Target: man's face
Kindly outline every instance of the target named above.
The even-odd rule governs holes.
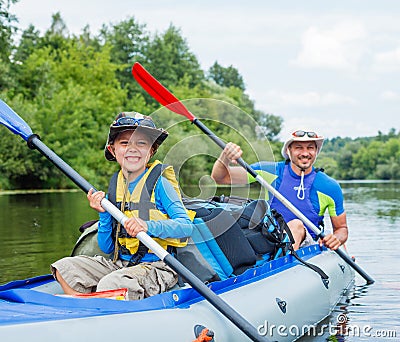
[[[308,171],[312,166],[315,161],[317,154],[317,147],[315,141],[295,141],[290,144],[289,149],[291,161],[296,166],[305,171]]]

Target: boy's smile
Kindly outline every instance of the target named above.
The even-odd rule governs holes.
[[[115,157],[121,167],[125,177],[131,181],[141,174],[145,169],[148,162],[152,154],[152,143],[148,137],[144,133],[137,130],[128,130],[120,133],[116,138],[114,142],[110,147],[109,150]]]

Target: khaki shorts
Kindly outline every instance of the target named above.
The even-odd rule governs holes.
[[[100,256],[91,257],[82,255],[82,256],[67,257],[57,261],[51,265],[51,272],[55,278],[56,269],[71,288],[81,293],[86,293],[124,288],[128,288],[128,299],[133,300],[142,299],[148,297],[167,291],[177,283],[178,279],[177,274],[168,266],[162,261],[140,263],[134,266],[126,267],[128,262],[119,260],[115,264],[110,260]]]
[[[299,248],[305,247],[316,244],[317,243],[313,238],[309,232],[308,229],[305,228],[306,234],[304,239],[300,245]]]

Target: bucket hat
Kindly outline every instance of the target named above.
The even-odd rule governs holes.
[[[319,135],[315,132],[314,131],[300,130],[296,130],[291,134],[285,142],[282,148],[281,153],[283,157],[287,160],[290,159],[288,152],[288,149],[291,143],[295,141],[313,141],[316,143],[317,149],[317,157],[320,152],[324,141],[324,137]]]
[[[110,125],[108,137],[105,147],[104,151],[106,159],[110,161],[115,161],[116,159],[108,149],[108,147],[113,143],[115,139],[121,132],[129,130],[137,130],[142,132],[151,139],[153,146],[157,148],[161,145],[168,136],[168,132],[161,128],[157,128],[150,116],[146,116],[137,112],[120,112],[116,117],[112,124]]]

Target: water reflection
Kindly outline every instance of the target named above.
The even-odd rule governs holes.
[[[332,314],[319,324],[317,332],[325,325],[324,335],[303,337],[300,341],[396,341],[400,336],[400,321],[399,317],[400,307],[400,270],[399,263],[400,253],[396,243],[400,240],[399,220],[400,216],[400,183],[347,183],[342,184],[344,194],[350,234],[347,246],[350,254],[355,256],[361,267],[377,281],[371,286],[366,286],[363,278],[356,276],[355,285],[337,305]],[[80,192],[59,193],[0,195],[0,269],[0,283],[49,273],[49,263],[70,253],[79,234],[78,228],[82,223],[97,218],[97,214],[87,204],[86,196]],[[365,333],[356,336],[351,332],[355,329],[365,329],[370,329],[368,337]],[[259,189],[244,189],[246,194],[250,191],[250,197],[258,197]],[[229,189],[220,188],[217,194],[229,195]],[[333,327],[331,333],[327,327]],[[184,193],[191,193],[187,188]]]
[[[400,211],[400,183],[396,182],[369,183],[347,182],[342,184],[349,227],[349,239],[347,246],[350,253],[356,257],[356,262],[374,278],[376,282],[372,285],[366,285],[364,279],[356,274],[355,286],[351,288],[337,305],[331,315],[319,324],[318,329],[325,328],[325,334],[318,336],[306,336],[300,339],[301,342],[310,341],[344,341],[348,342],[361,341],[398,341],[400,334],[400,321],[398,313],[400,312],[400,268],[398,262],[400,255],[398,248],[393,244],[400,240],[400,229],[399,225]]]
[[[341,183],[346,201],[350,203],[352,211],[365,212],[365,207],[369,207],[368,215],[372,214],[378,218],[389,218],[391,223],[396,223],[400,215],[400,183],[398,182],[359,183],[351,182]]]
[[[0,196],[0,232],[1,236],[0,245],[0,283],[49,273],[49,262],[58,258],[69,255],[79,234],[78,228],[84,222],[97,216],[88,206],[85,195],[80,192],[58,192],[56,193],[37,193],[4,195]]]

